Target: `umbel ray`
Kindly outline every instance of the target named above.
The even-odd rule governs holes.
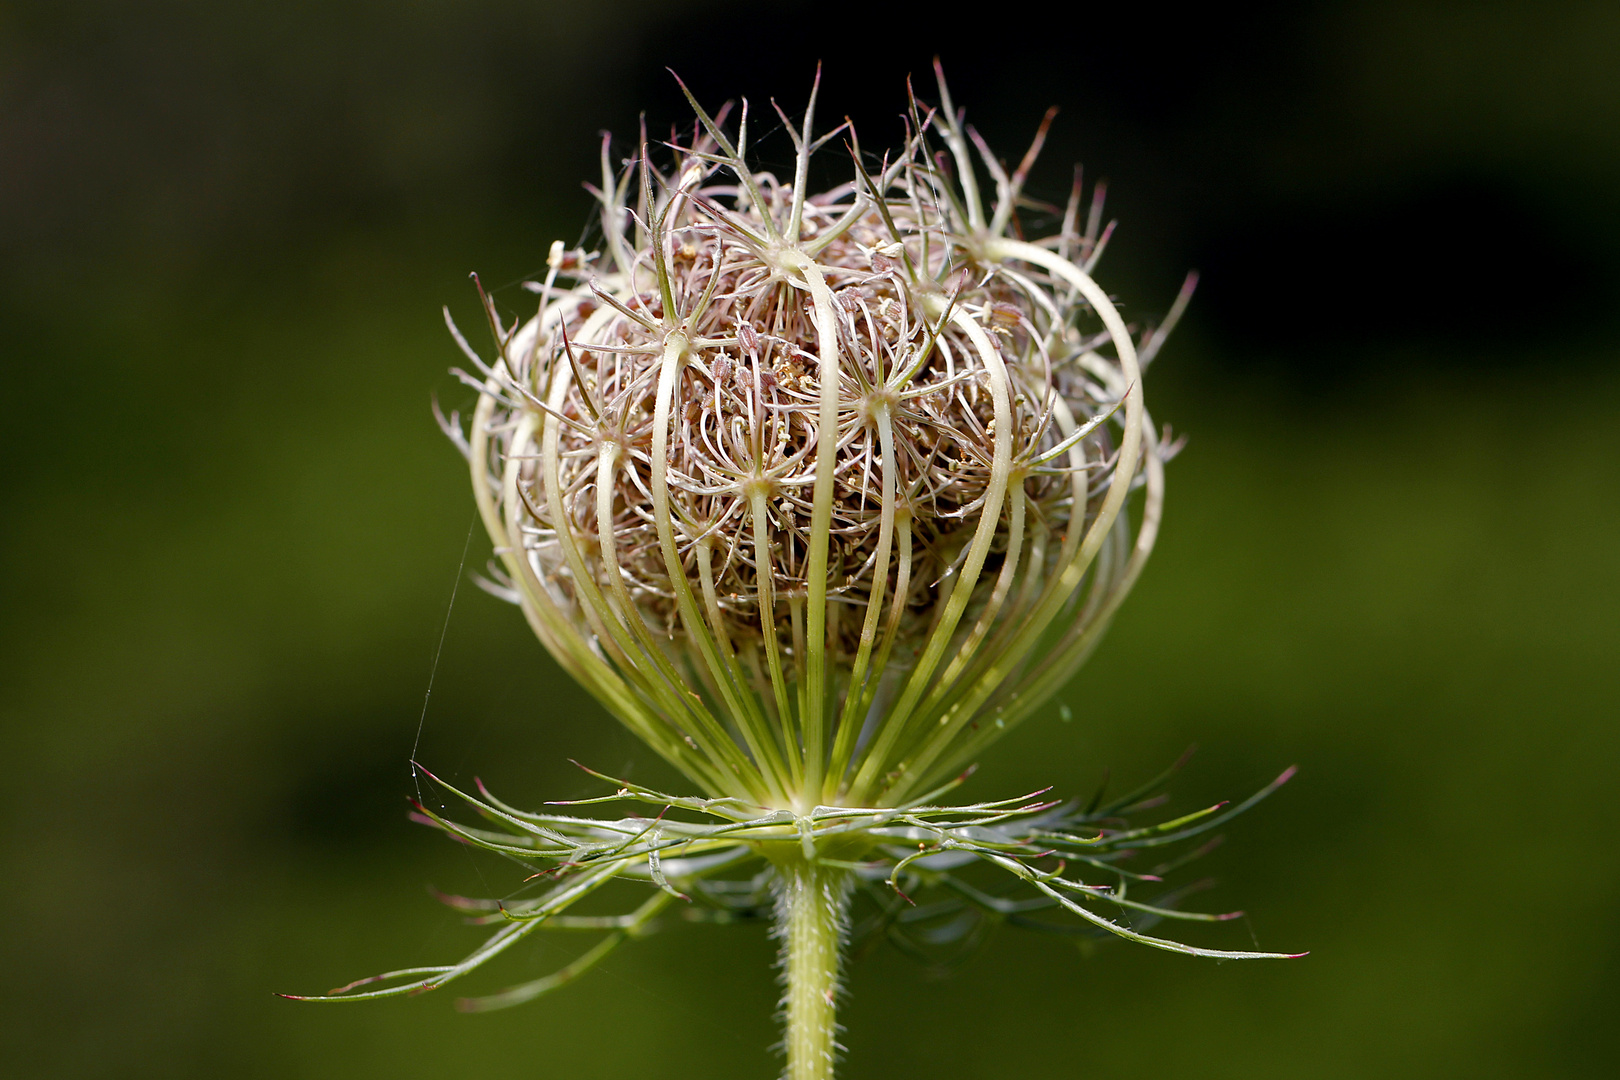
[[[954,106],[941,73],[937,108],[909,99],[902,145],[882,157],[863,152],[849,122],[817,136],[813,90],[801,127],[776,110],[796,150],[791,178],[750,166],[748,105],[711,116],[689,92],[695,124],[617,167],[603,140],[599,250],[552,248],[534,317],[508,325],[480,289],[496,352],[486,361],[450,322],[479,400],[468,423],[443,421],[469,462],[475,499],[498,556],[486,587],[517,604],[556,662],[689,781],[698,795],[668,795],[616,779],[594,804],[629,803],[625,817],[585,817],[574,802],[531,813],[435,779],[478,824],[418,804],[418,820],[531,868],[523,893],[502,901],[445,898],[489,935],[459,963],[385,973],[306,1000],[350,1001],[431,991],[473,971],[536,931],[599,931],[595,944],[559,972],[461,1005],[476,1011],[524,1002],[568,982],[625,941],[657,930],[675,908],[694,918],[771,917],[782,949],[787,1077],[830,1078],[837,1054],[835,1011],[851,935],[938,957],[1001,922],[1059,933],[1118,937],[1189,955],[1247,960],[1291,954],[1202,948],[1148,933],[1161,921],[1223,921],[1235,915],[1184,912],[1162,877],[1209,847],[1191,845],[1286,782],[1292,769],[1249,799],[1142,826],[1126,820],[1159,805],[1162,780],[1114,801],[1061,802],[1034,795],[953,805],[948,799],[989,744],[1047,704],[1086,658],[1137,578],[1158,534],[1169,445],[1145,410],[1142,376],[1191,296],[1191,276],[1163,323],[1135,338],[1092,273],[1108,242],[1100,184],[1087,204],[1078,175],[1065,207],[1046,207],[1023,193],[1052,113],[1016,168],[999,161]],[[645,885],[645,900],[623,915],[575,914],[576,904],[619,880]],[[834,143],[849,153],[849,180],[820,193],[807,191],[810,156]],[[1050,236],[1027,241],[1021,215],[1057,222]]]

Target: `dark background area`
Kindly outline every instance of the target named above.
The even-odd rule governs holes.
[[[504,895],[517,877],[405,822],[411,752],[452,780],[479,775],[519,804],[596,792],[566,758],[663,784],[669,773],[561,676],[510,608],[462,587],[434,662],[473,513],[460,460],[431,423],[430,395],[463,406],[439,305],[475,326],[474,269],[514,314],[551,241],[581,236],[599,135],[688,120],[666,64],[711,105],[738,94],[799,112],[817,59],[824,61],[823,117],[852,116],[868,150],[897,141],[907,73],[931,100],[930,59],[940,53],[969,117],[1007,157],[1020,154],[1047,104],[1063,109],[1031,190],[1061,201],[1072,161],[1107,179],[1120,225],[1099,275],[1137,320],[1164,311],[1188,267],[1205,275],[1191,312],[1148,382],[1155,414],[1192,438],[1173,466],[1162,546],[1103,648],[1061,696],[1075,720],[1036,719],[990,751],[970,793],[992,798],[1043,785],[1088,794],[1104,767],[1129,782],[1201,743],[1174,807],[1245,793],[1295,761],[1300,779],[1229,831],[1209,906],[1250,912],[1209,943],[1313,951],[1294,964],[1220,965],[1113,944],[1091,953],[1006,930],[953,972],[930,971],[882,949],[852,971],[845,1076],[1600,1077],[1620,1070],[1620,868],[1613,776],[1620,753],[1620,458],[1620,7],[1574,0],[1036,8],[1005,4],[958,15],[913,4],[189,3],[0,3],[0,749],[7,777],[0,841],[0,1062],[24,1077],[766,1077],[774,1072],[771,949],[762,927],[672,926],[554,996],[506,1014],[459,1016],[446,995],[345,1007],[298,1006],[270,995],[460,956],[474,939],[425,889]],[[581,947],[556,938],[506,960],[487,985],[535,977]]]

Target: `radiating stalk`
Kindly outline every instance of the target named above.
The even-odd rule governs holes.
[[[775,768],[764,717],[752,696],[739,683],[735,666],[728,663],[699,612],[679,550],[675,534],[675,514],[670,501],[668,456],[670,419],[677,375],[690,346],[683,334],[669,334],[659,376],[653,430],[652,464],[649,480],[654,507],[654,520],[667,572],[686,632],[697,645],[715,689],[746,742],[763,787],[772,798],[782,798],[784,776]]]
[[[773,555],[769,537],[768,507],[763,487],[755,483],[749,490],[751,523],[755,549],[757,597],[756,601],[760,622],[761,640],[764,645],[783,752],[789,769],[790,785],[795,791],[801,789],[803,774],[803,754],[795,733],[792,707],[788,695],[788,684],[783,670],[775,620],[774,570],[772,564]]]
[[[877,551],[858,650],[851,670],[845,704],[838,728],[822,801],[829,803],[836,801],[867,709],[884,672],[868,670],[881,619],[897,512],[897,463],[894,456],[892,421],[888,404],[881,404],[874,411],[883,457],[881,476],[881,519]]]
[[[967,557],[939,613],[938,620],[894,710],[889,717],[851,785],[852,798],[864,799],[875,791],[897,740],[908,731],[913,715],[949,645],[959,619],[968,604],[999,525],[1002,506],[1009,486],[1012,420],[1008,372],[999,352],[980,326],[959,310],[952,318],[973,343],[990,375],[989,386],[992,395],[995,431],[991,475]]]
[[[820,789],[825,768],[827,627],[826,621],[828,554],[835,490],[836,449],[838,426],[840,356],[833,296],[815,262],[795,252],[788,264],[801,275],[811,293],[819,350],[819,396],[817,453],[810,537],[807,554],[808,624],[800,726],[804,744],[805,791],[811,799]]]

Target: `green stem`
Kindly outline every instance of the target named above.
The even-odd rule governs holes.
[[[836,1010],[842,949],[846,934],[850,893],[848,872],[800,858],[778,864],[777,935],[780,940],[785,989],[784,1006],[786,1065],[784,1080],[833,1080],[836,1056]]]

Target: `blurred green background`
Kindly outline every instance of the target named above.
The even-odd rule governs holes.
[[[504,1014],[457,1015],[448,994],[341,1008],[292,1005],[271,991],[315,991],[392,966],[445,962],[476,940],[425,888],[502,896],[517,876],[405,822],[411,752],[450,779],[480,775],[517,803],[594,793],[567,758],[660,784],[669,774],[559,674],[512,610],[465,586],[454,605],[426,716],[421,706],[473,514],[463,469],[429,417],[430,395],[463,407],[439,305],[475,326],[474,268],[514,313],[551,240],[579,238],[599,132],[685,119],[665,64],[711,103],[739,93],[799,110],[816,59],[826,60],[825,117],[853,116],[869,149],[896,139],[905,78],[941,52],[970,117],[1005,154],[1019,154],[1046,104],[1064,108],[1032,189],[1061,200],[1072,160],[1109,179],[1120,226],[1101,276],[1139,319],[1165,310],[1187,266],[1206,275],[1190,317],[1149,380],[1155,414],[1192,438],[1173,468],[1163,544],[1102,650],[1063,695],[1076,719],[1034,721],[991,750],[971,791],[988,798],[1043,785],[1088,794],[1104,767],[1129,782],[1200,742],[1175,807],[1246,793],[1296,761],[1300,779],[1237,825],[1206,866],[1221,882],[1208,904],[1251,912],[1210,942],[1313,951],[1295,964],[1218,965],[1117,945],[1092,954],[1008,930],[950,974],[879,949],[851,974],[847,1077],[1606,1077],[1620,1074],[1620,857],[1615,847],[1620,705],[1620,6],[1569,0],[1102,8],[998,5],[949,24],[925,6],[639,2],[106,2],[0,3],[0,506],[0,735],[7,775],[0,843],[0,1071],[18,1077],[770,1077],[775,985],[764,927],[682,926],[626,949],[564,993]],[[553,939],[506,961],[489,986],[555,968],[581,943]]]

